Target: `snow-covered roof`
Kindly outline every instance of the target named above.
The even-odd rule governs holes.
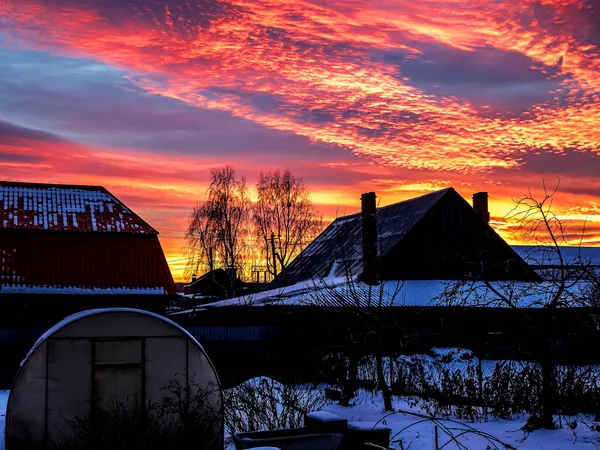
[[[2,284],[0,292],[4,294],[67,294],[88,295],[92,294],[103,295],[132,295],[136,294],[151,295],[165,295],[165,287],[144,288],[128,287],[102,287],[54,286],[36,286],[13,284]]]
[[[158,234],[155,230],[104,188],[99,186],[62,185],[12,182],[0,182],[0,229],[17,229],[63,231],[132,233],[137,234]]]
[[[548,303],[556,289],[550,282],[517,282],[513,281],[482,283],[467,283],[445,280],[415,280],[387,281],[375,286],[370,286],[355,279],[348,281],[344,277],[319,281],[315,280],[302,282],[289,286],[246,296],[224,300],[203,305],[198,308],[250,305],[255,306],[276,305],[311,305],[337,307],[364,307],[470,305],[509,306],[496,300],[497,296],[492,290],[500,292],[507,296],[514,295],[515,306],[524,307],[541,306]],[[578,305],[585,296],[586,282],[581,282],[564,295],[564,299]],[[195,310],[191,309],[174,314],[188,314]],[[572,294],[572,298],[567,298],[567,294]]]

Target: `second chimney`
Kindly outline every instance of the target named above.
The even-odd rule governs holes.
[[[476,212],[488,223],[490,222],[490,215],[488,207],[488,192],[479,192],[474,194],[473,195],[473,207]]]
[[[362,222],[362,237],[363,265],[362,282],[373,285],[378,283],[377,264],[377,234],[376,211],[376,197],[375,192],[362,193],[361,200]]]

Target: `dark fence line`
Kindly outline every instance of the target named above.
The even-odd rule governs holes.
[[[586,365],[600,362],[600,355],[586,350],[600,343],[600,308],[538,309],[531,308],[513,309],[503,308],[435,307],[337,308],[314,306],[265,306],[261,307],[241,306],[237,307],[207,308],[188,315],[175,314],[169,317],[186,328],[203,327],[262,327],[271,331],[265,339],[265,348],[271,350],[280,348],[303,353],[310,353],[329,348],[362,348],[365,354],[377,354],[384,356],[403,354],[426,353],[431,347],[450,347],[467,348],[483,358],[543,362],[551,352],[553,361],[558,364]]]

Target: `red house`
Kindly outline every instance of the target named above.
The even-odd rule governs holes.
[[[176,288],[158,238],[158,232],[104,188],[96,186],[61,185],[13,182],[0,182],[0,294],[159,294],[176,295]]]

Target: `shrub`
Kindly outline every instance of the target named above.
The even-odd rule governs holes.
[[[308,412],[321,409],[330,403],[322,393],[305,386],[287,386],[267,378],[258,378],[248,381],[236,387],[224,391],[225,419],[225,426],[227,434],[238,432],[258,431],[299,427],[303,426],[304,414]]]
[[[137,402],[137,398],[128,398],[126,402],[113,399],[106,409],[90,415],[80,416],[68,421],[72,434],[65,433],[55,442],[50,444],[49,448],[59,450],[172,450],[184,450],[188,448],[223,449],[223,420],[219,388],[212,385],[202,389],[192,381],[189,385],[183,385],[178,381],[172,381],[162,389],[169,393],[156,403],[149,402],[144,409]],[[218,398],[218,404],[213,403]]]

